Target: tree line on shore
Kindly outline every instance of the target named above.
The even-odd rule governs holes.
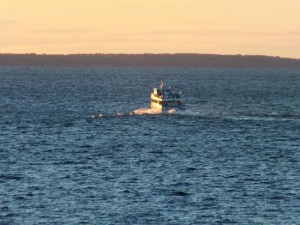
[[[258,55],[228,55],[206,54],[66,54],[68,55],[60,54],[54,55],[46,54],[0,54],[0,66],[48,66],[81,67],[195,67],[220,68],[224,67],[235,68],[300,68],[300,59],[296,59]]]

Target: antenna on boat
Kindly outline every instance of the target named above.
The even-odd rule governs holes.
[[[163,81],[161,79],[160,86],[161,90],[162,89],[164,85]]]

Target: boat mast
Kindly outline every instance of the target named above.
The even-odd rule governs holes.
[[[164,85],[163,81],[161,79],[160,86],[161,90],[162,89]]]

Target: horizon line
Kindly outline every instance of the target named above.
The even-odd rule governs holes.
[[[240,54],[242,53],[234,54],[228,54],[208,53],[195,53],[189,52],[167,53],[168,52],[162,53],[151,53],[147,52],[141,53],[100,53],[102,52],[96,53],[36,53],[32,52],[24,53],[1,53],[0,51],[0,55],[27,55],[46,56],[63,56],[82,55],[203,55],[222,56],[231,56],[252,57],[267,57],[276,58],[287,59],[300,60],[300,58],[285,57],[283,56],[273,55],[253,54]]]

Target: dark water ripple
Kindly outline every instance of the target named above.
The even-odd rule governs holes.
[[[169,69],[55,68],[7,68],[0,68],[0,189],[0,224],[194,224],[298,224],[300,220],[300,137],[300,70],[290,70]],[[190,112],[179,115],[129,115],[133,110],[148,107],[150,90],[160,79],[182,88]],[[89,116],[101,114],[106,116],[93,119]]]

